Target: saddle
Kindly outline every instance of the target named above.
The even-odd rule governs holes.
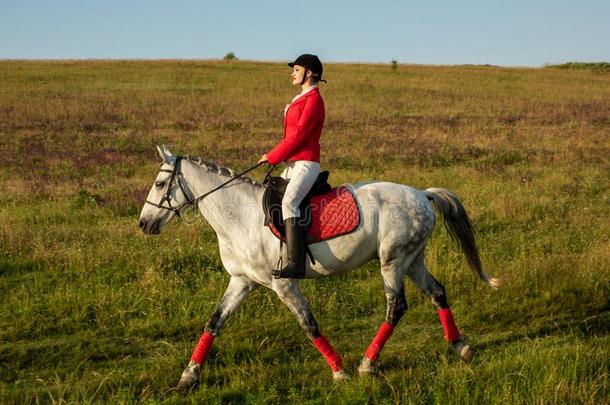
[[[299,207],[301,215],[300,220],[306,231],[306,244],[314,243],[350,233],[356,229],[360,223],[360,213],[357,201],[350,187],[343,186],[332,188],[328,183],[329,172],[325,171],[320,173],[312,188]],[[288,181],[280,177],[267,176],[263,184],[267,187],[263,196],[262,205],[265,215],[265,225],[269,227],[272,233],[282,241],[285,240],[285,230],[282,215],[281,203]],[[312,257],[307,247],[308,255]]]
[[[285,239],[285,230],[282,213],[282,199],[289,181],[281,177],[269,176],[262,182],[266,188],[262,202],[262,207],[265,214],[264,226],[273,226],[279,233],[282,239]],[[311,228],[312,220],[312,212],[310,202],[312,196],[328,193],[332,189],[328,182],[329,172],[324,170],[318,176],[311,189],[299,206],[299,210],[301,214],[300,223],[304,228],[306,232]]]

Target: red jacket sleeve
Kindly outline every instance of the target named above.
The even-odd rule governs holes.
[[[320,97],[312,96],[307,98],[301,114],[297,122],[286,122],[284,139],[267,154],[268,163],[275,165],[287,159],[289,155],[297,149],[311,134],[321,116],[320,109],[322,106]]]

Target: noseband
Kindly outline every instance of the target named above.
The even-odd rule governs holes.
[[[158,208],[165,209],[173,212],[180,218],[180,211],[184,208],[201,200],[216,191],[222,188],[231,182],[239,178],[263,164],[264,162],[259,163],[225,182],[213,189],[199,196],[189,199],[188,194],[186,191],[180,178],[182,173],[181,168],[182,156],[177,156],[172,170],[166,169],[161,169],[160,172],[172,173],[165,193],[158,204],[147,199],[145,202]],[[174,184],[176,181],[180,189],[186,199],[186,201],[177,206],[173,207],[171,201],[172,199],[171,194]],[[167,205],[163,204],[167,201]]]

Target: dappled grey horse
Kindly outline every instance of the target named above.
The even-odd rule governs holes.
[[[278,260],[278,240],[265,225],[261,201],[265,189],[263,185],[245,176],[238,176],[231,170],[199,158],[173,156],[165,147],[159,151],[163,164],[141,212],[139,225],[144,233],[156,234],[186,205],[195,204],[217,235],[221,260],[230,277],[226,292],[206,325],[189,363],[181,377],[178,388],[187,390],[198,383],[202,366],[215,338],[226,320],[254,288],[262,285],[272,289],[293,313],[308,337],[324,357],[332,370],[334,379],[340,380],[346,377],[340,357],[322,334],[306,300],[300,290],[298,280],[273,278],[271,272]],[[435,224],[433,205],[442,213],[448,231],[460,245],[472,270],[495,289],[498,282],[483,271],[469,218],[458,197],[449,191],[437,187],[422,191],[403,185],[386,182],[369,182],[348,185],[357,199],[361,217],[359,226],[352,233],[309,245],[316,262],[307,264],[306,277],[311,279],[344,273],[374,259],[379,259],[387,303],[386,318],[364,355],[358,369],[360,374],[373,374],[380,352],[407,308],[403,282],[406,275],[429,297],[437,309],[445,337],[463,360],[469,361],[473,352],[460,334],[448,305],[444,287],[429,273],[424,263],[424,248]],[[226,186],[222,184],[236,177],[235,181]]]

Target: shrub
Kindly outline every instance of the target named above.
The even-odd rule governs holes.
[[[550,67],[554,68],[574,70],[589,70],[599,72],[610,72],[610,62],[567,62],[567,63],[556,65],[546,65],[546,67]]]

